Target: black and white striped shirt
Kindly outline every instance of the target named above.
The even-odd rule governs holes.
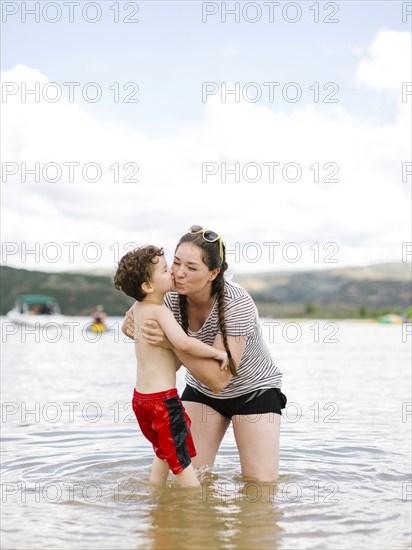
[[[282,374],[274,362],[262,336],[257,309],[252,299],[245,289],[234,283],[226,280],[224,294],[226,331],[228,336],[247,336],[246,346],[238,368],[239,377],[233,377],[226,388],[218,394],[214,393],[197,379],[188,370],[185,378],[188,385],[211,397],[220,399],[236,397],[260,389],[281,388]],[[196,338],[211,346],[219,332],[217,298],[202,328],[196,332],[188,330],[188,335]],[[181,325],[178,294],[172,290],[165,297],[165,304],[173,313],[177,321]]]

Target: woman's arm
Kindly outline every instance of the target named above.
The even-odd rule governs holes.
[[[216,362],[208,360],[207,363],[204,361],[193,361],[190,356],[184,358],[179,355],[185,367],[201,382],[209,387],[214,393],[218,393],[224,390],[231,380],[232,376],[229,370],[225,371],[216,368]],[[239,365],[246,346],[247,336],[227,336],[228,345],[236,365]],[[225,350],[221,333],[217,334],[214,341],[213,346],[220,349]]]
[[[195,377],[202,383],[211,389],[215,393],[221,392],[228,384],[232,377],[230,371],[221,369],[218,362],[212,359],[202,359],[181,351],[175,350],[165,336],[163,331],[156,321],[146,321],[141,328],[141,333],[148,343],[158,346],[172,349],[180,361],[191,373]],[[217,338],[213,346],[224,351],[223,343],[219,342]]]
[[[232,376],[229,370],[222,370],[219,363],[212,359],[204,359],[193,356],[193,355],[174,350],[181,363],[187,368],[191,374],[215,393],[221,392],[228,384],[231,380]]]
[[[181,367],[182,365],[182,363],[176,354],[173,351],[175,366],[177,372]]]
[[[232,377],[230,370],[221,370],[217,362],[212,360],[202,360],[181,352],[174,350],[176,354],[183,364],[191,373],[194,377],[207,386],[215,393],[221,392],[229,383]],[[228,345],[234,360],[239,365],[245,349],[247,340],[247,336],[227,336]],[[221,333],[217,334],[213,346],[221,350],[225,350]]]
[[[218,362],[213,359],[201,359],[190,354],[174,349],[165,336],[164,332],[156,321],[145,321],[141,328],[141,333],[148,343],[154,346],[159,346],[163,348],[169,348],[173,350],[180,363],[185,366],[190,373],[201,382],[215,393],[218,393],[225,389],[232,377],[229,370],[222,370]],[[216,341],[215,347],[223,350],[224,346]]]

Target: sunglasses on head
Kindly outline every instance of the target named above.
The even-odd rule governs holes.
[[[219,253],[221,261],[223,262],[223,251],[222,238],[215,232],[204,228],[198,225],[195,225],[190,228],[188,232],[191,234],[197,234],[201,235],[203,239],[207,242],[213,243],[214,242],[219,241]]]

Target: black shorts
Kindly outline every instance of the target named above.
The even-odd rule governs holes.
[[[207,405],[215,410],[225,417],[230,419],[234,415],[247,415],[268,413],[272,412],[281,415],[281,409],[285,408],[287,401],[286,396],[277,388],[256,390],[238,397],[221,399],[213,398],[206,395],[187,384],[181,396],[181,401],[189,401],[201,403]]]

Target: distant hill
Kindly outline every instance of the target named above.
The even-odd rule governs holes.
[[[360,267],[338,268],[317,271],[264,273],[256,275],[238,275],[235,280],[249,291],[256,301],[261,315],[269,315],[277,310],[277,316],[288,315],[297,315],[316,316],[322,313],[327,316],[356,316],[377,315],[388,312],[401,312],[410,306],[412,299],[411,264],[401,263],[389,263]]]
[[[319,317],[332,318],[371,317],[390,312],[401,312],[411,305],[412,298],[411,279],[411,264],[395,263],[363,267],[337,268],[325,270],[298,272],[275,272],[247,275],[235,275],[234,280],[246,288],[255,300],[261,316],[274,317]],[[54,296],[59,303],[64,314],[69,315],[89,315],[97,304],[103,304],[108,315],[122,315],[134,301],[114,288],[111,275],[94,275],[78,273],[47,273],[0,266],[1,294],[1,305],[0,312],[3,316],[12,307],[17,294],[38,293]]]
[[[51,295],[56,299],[65,315],[89,315],[97,304],[103,304],[106,312],[110,315],[123,315],[134,301],[115,288],[112,281],[113,275],[100,276],[76,273],[49,273],[12,268],[5,266],[0,266],[1,300],[0,313],[3,315],[12,308],[17,295],[28,293]]]

